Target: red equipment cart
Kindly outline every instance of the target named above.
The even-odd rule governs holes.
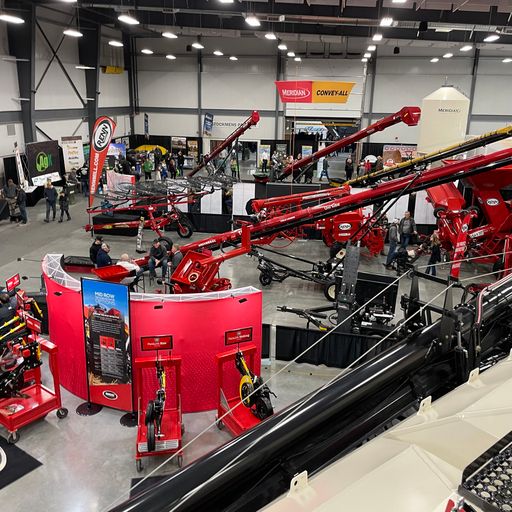
[[[161,433],[155,441],[155,451],[148,451],[147,428],[145,422],[147,403],[143,403],[143,369],[155,369],[157,359],[153,356],[135,358],[136,390],[139,405],[136,450],[136,467],[139,472],[143,470],[142,457],[178,454],[177,461],[179,468],[183,466],[182,436],[184,432],[184,426],[182,420],[181,395],[181,357],[172,357],[168,355],[158,356],[158,361],[168,375],[173,373],[174,368],[175,384],[172,388],[174,392],[174,399],[170,396],[166,397],[161,426]]]
[[[230,393],[224,389],[227,380],[224,369],[225,365],[229,363],[235,369],[235,359],[239,348],[216,354],[218,395],[219,399],[217,410],[217,426],[221,431],[225,426],[235,437],[243,432],[250,429],[261,422],[250,410],[242,404],[237,407],[229,414],[222,418],[223,415],[241,401],[240,396],[237,389],[236,394]],[[253,344],[243,348],[243,352],[248,361],[251,368],[254,368],[254,361],[256,353],[256,348]]]
[[[40,367],[36,368],[25,373],[25,383],[34,382],[21,390],[23,397],[8,398],[0,400],[0,423],[9,431],[8,442],[14,445],[19,439],[19,429],[45,416],[50,412],[56,410],[58,419],[65,418],[68,414],[68,410],[62,407],[57,357],[57,346],[49,341],[39,338],[37,340],[40,346],[41,350],[49,354],[49,367],[53,377],[53,391],[42,385]],[[9,410],[17,412],[6,414]]]

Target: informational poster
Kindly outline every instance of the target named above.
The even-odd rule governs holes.
[[[398,163],[416,158],[417,154],[417,145],[411,145],[385,144],[383,148],[383,157],[384,165],[389,167]]]
[[[31,143],[26,144],[26,152],[28,172],[34,186],[44,186],[49,178],[52,182],[61,180],[59,172],[60,168],[60,161],[58,145],[58,141],[47,141],[43,142]]]
[[[203,135],[206,136],[211,136],[212,134],[214,118],[214,115],[210,113],[205,113],[204,117],[203,126]]]
[[[349,97],[356,82],[318,81],[275,81],[282,103],[347,103]]]
[[[313,147],[309,145],[303,145],[302,148],[302,154],[301,152],[302,158],[303,158],[311,155],[313,151]]]
[[[84,165],[85,159],[82,137],[80,136],[69,136],[61,138],[61,145],[63,153],[64,165],[66,172],[79,169]]]
[[[119,160],[125,158],[126,158],[126,145],[123,143],[111,143],[108,149],[107,156],[112,156],[118,159]]]
[[[271,167],[270,166],[271,149],[271,145],[267,144],[260,144],[258,148],[258,160],[257,167],[260,168],[262,167],[262,160],[265,158],[267,161],[267,168]]]
[[[288,154],[288,145],[286,144],[276,144],[276,148],[277,152],[281,154],[286,155]]]
[[[144,134],[146,138],[149,138],[149,115],[146,113],[144,113]]]
[[[188,156],[192,157],[194,160],[194,162],[198,162],[199,157],[199,153],[198,140],[196,139],[188,139],[187,142],[187,150]]]
[[[185,152],[187,146],[186,145],[186,141],[187,143],[186,137],[171,137],[171,148],[173,153],[177,153],[179,151]]]
[[[82,291],[84,332],[85,336],[89,402],[125,411],[133,411],[132,388],[130,324],[129,309],[129,294],[128,287],[120,284],[88,279],[82,279]]]

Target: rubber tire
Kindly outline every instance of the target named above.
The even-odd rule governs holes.
[[[335,292],[336,286],[334,281],[324,285],[323,292],[326,299],[331,302],[335,302],[336,300],[336,294]]]
[[[270,399],[263,397],[258,397],[255,402],[256,410],[256,416],[261,420],[273,415],[273,408]]]
[[[435,218],[438,219],[439,217],[439,213],[443,212],[446,213],[446,208],[444,207],[437,207],[439,208],[435,208],[433,212]]]
[[[181,223],[181,228],[179,224],[177,227],[177,232],[180,237],[185,239],[191,237],[193,233],[193,229],[192,228],[189,224],[185,223]]]
[[[61,408],[57,410],[56,414],[59,419],[62,419],[67,417],[68,415],[68,409],[64,408]]]
[[[158,239],[160,243],[164,246],[164,248],[168,251],[172,250],[173,245],[173,241],[170,238],[166,237],[159,237]]]
[[[15,444],[19,441],[20,437],[20,435],[18,431],[15,432],[11,433],[10,433],[7,439],[8,444]]]
[[[155,450],[156,441],[155,430],[155,426],[154,422],[150,422],[150,423],[146,425],[147,431],[146,437],[147,439],[147,446],[148,452],[154,452]]]
[[[146,410],[145,419],[145,425],[149,425],[148,424],[153,422],[154,420],[154,400],[149,400],[148,403]]]
[[[182,468],[183,466],[183,457],[182,455],[178,455],[177,458],[177,464],[179,468]]]
[[[260,272],[259,280],[262,286],[269,286],[272,282],[272,277],[270,274],[263,272],[261,274]]]
[[[253,204],[254,198],[249,200],[248,200],[245,206],[246,213],[249,215],[252,215],[256,213],[253,209]]]
[[[216,425],[218,429],[222,431],[223,429],[224,431],[225,426],[222,420],[218,420],[218,418],[216,421]]]
[[[138,473],[142,472],[143,468],[142,460],[141,459],[137,459],[136,462],[136,469]]]

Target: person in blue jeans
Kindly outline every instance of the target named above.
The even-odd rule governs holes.
[[[399,223],[399,219],[394,219],[389,228],[388,234],[389,246],[388,253],[385,265],[388,270],[392,269],[391,265],[395,257],[396,251],[398,245],[399,239],[399,234],[398,229]]]
[[[431,274],[432,276],[436,276],[436,264],[441,262],[441,243],[438,236],[435,232],[431,237],[431,253],[426,271],[427,274]]]
[[[412,236],[417,234],[415,220],[411,216],[410,212],[406,211],[403,218],[401,220],[399,226],[399,230],[401,245],[399,245],[406,250],[411,240]]]

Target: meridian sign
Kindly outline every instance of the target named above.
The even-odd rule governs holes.
[[[282,103],[346,103],[356,82],[313,81],[275,81]]]

